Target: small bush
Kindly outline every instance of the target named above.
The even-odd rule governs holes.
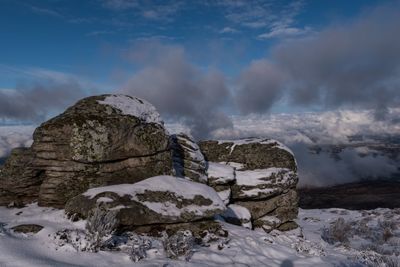
[[[131,238],[132,243],[130,247],[130,253],[129,251],[130,258],[132,261],[137,262],[147,257],[147,250],[151,249],[152,245],[152,243],[150,239],[137,235],[133,235]]]
[[[7,229],[5,228],[6,224],[5,223],[1,223],[0,221],[0,236],[3,235],[5,235],[7,233]]]
[[[107,239],[109,239],[115,231],[118,224],[116,217],[116,211],[112,211],[104,209],[100,206],[95,207],[89,214],[87,220],[86,226],[87,236],[90,244],[89,251],[97,252],[101,247]]]
[[[322,239],[330,244],[334,244],[338,242],[341,243],[347,243],[349,238],[352,234],[351,229],[352,231],[351,225],[345,221],[341,216],[340,218],[339,218],[331,224],[329,228],[324,228],[322,234]]]
[[[163,244],[164,248],[166,254],[168,258],[176,259],[183,256],[188,262],[194,253],[195,239],[191,231],[186,230],[184,231],[179,231],[171,236],[169,237],[165,235],[163,240]]]

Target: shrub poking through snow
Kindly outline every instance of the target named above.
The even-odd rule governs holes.
[[[132,245],[131,245],[129,254],[132,261],[137,262],[147,257],[147,250],[151,249],[152,248],[152,244],[151,240],[142,236],[136,235],[132,235],[131,238]]]
[[[351,225],[345,221],[342,217],[340,217],[331,224],[329,228],[324,228],[322,234],[322,239],[330,244],[341,243],[347,243],[349,238],[351,234]]]
[[[66,229],[58,231],[53,235],[53,237],[57,246],[62,247],[68,245],[72,246],[72,247],[78,251],[90,251],[91,245],[88,239],[86,232],[82,230],[76,229]]]
[[[5,227],[7,225],[4,223],[0,222],[0,236],[5,235],[7,231]]]
[[[115,232],[118,221],[116,218],[116,212],[110,210],[102,209],[101,205],[97,205],[89,214],[86,225],[87,236],[90,243],[89,251],[97,252],[102,246],[112,235]]]
[[[180,231],[168,237],[165,233],[163,241],[164,250],[167,256],[172,259],[177,259],[183,256],[185,260],[189,261],[193,254],[194,253],[195,239],[191,231],[187,230]]]

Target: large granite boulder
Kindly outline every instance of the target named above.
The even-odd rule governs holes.
[[[120,227],[133,229],[140,226],[172,224],[173,223],[185,223],[211,219],[216,215],[225,211],[226,207],[215,191],[210,187],[203,184],[190,181],[186,179],[169,176],[157,176],[132,184],[125,184],[93,188],[69,200],[65,208],[66,213],[71,216],[77,216],[81,218],[86,218],[93,209],[100,207],[107,210],[116,212],[116,216],[119,223]]]
[[[213,187],[217,192],[230,192],[230,198],[224,203],[241,211],[248,210],[251,215],[250,223],[256,228],[261,228],[267,231],[278,229],[290,230],[296,224],[292,221],[297,217],[298,209],[298,199],[296,187],[298,181],[296,161],[292,152],[285,146],[276,140],[261,138],[248,138],[244,139],[221,141],[201,141],[199,145],[208,162],[209,185]],[[229,212],[225,216],[231,221],[238,220],[233,218],[234,212]],[[221,199],[225,196],[221,193]]]
[[[173,153],[173,158],[175,175],[179,177],[184,177],[193,181],[203,183],[207,183],[206,162],[202,153],[199,147],[195,141],[189,136],[183,133],[171,135],[170,140]]]
[[[60,115],[44,123],[35,130],[33,137],[34,141],[31,148],[26,153],[29,157],[29,162],[24,167],[29,171],[19,176],[20,169],[5,166],[2,172],[8,173],[0,177],[2,184],[4,180],[12,180],[16,183],[23,181],[31,181],[33,185],[27,183],[23,185],[29,193],[29,197],[23,192],[7,185],[0,187],[1,192],[6,190],[7,196],[17,193],[25,204],[37,197],[41,206],[63,207],[67,200],[93,187],[104,186],[125,183],[133,183],[154,176],[172,173],[172,158],[170,150],[169,135],[165,129],[158,113],[151,104],[138,98],[122,95],[103,95],[84,98]],[[0,194],[0,204],[10,200]]]

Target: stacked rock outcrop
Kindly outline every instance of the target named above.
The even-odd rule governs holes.
[[[288,230],[298,227],[294,221],[298,212],[298,199],[296,189],[298,180],[296,162],[292,152],[282,144],[275,140],[254,138],[220,141],[202,141],[199,145],[208,162],[209,184],[220,193],[228,206],[228,213],[224,215],[228,221],[233,221],[234,214],[237,214],[238,220],[248,224],[250,220],[254,228],[262,228],[268,232],[273,229]],[[248,210],[252,218],[246,218],[244,209]]]
[[[169,135],[164,126],[157,111],[150,103],[135,97],[120,95],[102,95],[82,99],[58,116],[42,124],[34,131],[32,147],[14,149],[0,172],[0,205],[22,205],[36,201],[42,206],[65,208],[66,213],[75,218],[88,218],[94,209],[115,214],[119,228],[148,233],[154,231],[188,229],[192,231],[217,229],[221,227],[214,219],[221,216],[228,222],[241,225],[248,228],[262,228],[267,231],[274,229],[287,230],[297,227],[293,220],[297,217],[297,168],[293,154],[282,144],[274,140],[253,138],[230,141],[204,141],[197,144],[190,136],[183,134]]]

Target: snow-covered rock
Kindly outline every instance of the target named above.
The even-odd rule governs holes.
[[[208,219],[218,214],[223,212],[226,208],[223,202],[216,192],[212,188],[200,183],[196,183],[185,179],[169,176],[157,176],[132,184],[124,184],[93,188],[74,198],[69,201],[66,206],[66,213],[71,215],[76,214],[84,218],[88,215],[89,211],[98,205],[98,199],[106,197],[113,200],[100,203],[102,207],[111,210],[118,210],[117,218],[122,226],[140,226],[154,224],[181,223],[196,221],[203,219]]]

